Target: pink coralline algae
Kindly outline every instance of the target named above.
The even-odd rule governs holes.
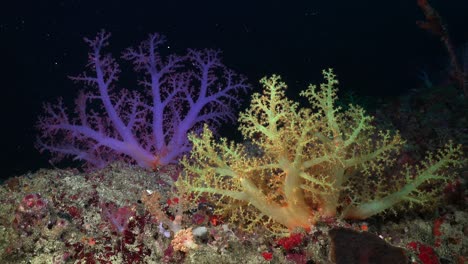
[[[15,218],[13,222],[14,227],[18,230],[28,233],[32,232],[34,228],[40,225],[44,225],[47,221],[47,217],[49,213],[48,206],[48,202],[46,199],[42,198],[40,194],[34,193],[25,196],[21,201],[17,209],[15,214]]]
[[[423,264],[440,264],[439,259],[433,248],[427,245],[425,245],[419,242],[411,242],[409,243],[408,243],[407,247],[415,251],[416,252],[419,259]]]

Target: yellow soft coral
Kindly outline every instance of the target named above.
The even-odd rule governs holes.
[[[298,103],[288,100],[285,96],[286,85],[276,75],[260,80],[264,87],[263,94],[253,94],[250,108],[240,115],[240,130],[245,139],[253,141],[251,145],[258,154],[248,151],[245,144],[236,144],[225,139],[215,140],[211,131],[206,126],[201,136],[189,135],[194,147],[190,156],[183,159],[186,174],[176,184],[182,189],[192,193],[197,197],[204,196],[215,203],[216,212],[233,222],[240,222],[245,229],[251,230],[260,223],[274,230],[282,226],[291,229],[298,227],[308,228],[321,217],[366,218],[394,207],[402,202],[421,203],[432,197],[420,187],[438,180],[446,180],[450,176],[444,174],[449,166],[461,165],[461,147],[450,144],[417,167],[406,166],[399,174],[383,175],[394,162],[395,157],[404,142],[398,134],[377,130],[372,124],[373,118],[367,115],[362,107],[351,105],[345,112],[335,105],[338,82],[332,70],[323,71],[326,82],[317,87],[313,84],[300,94],[309,101],[311,108],[300,108]]]

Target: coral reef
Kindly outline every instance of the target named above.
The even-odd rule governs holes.
[[[214,215],[213,201],[205,200],[191,208],[187,206],[193,197],[186,197],[175,191],[172,178],[179,173],[179,167],[167,166],[157,172],[149,172],[136,166],[131,166],[121,163],[114,163],[104,169],[89,173],[80,173],[74,170],[44,170],[14,178],[0,186],[0,263],[29,263],[283,263],[287,264],[326,263],[330,260],[331,244],[329,229],[344,228],[378,235],[382,240],[406,251],[406,255],[416,263],[431,250],[433,258],[460,263],[467,254],[467,213],[450,206],[442,208],[441,215],[429,214],[423,219],[412,211],[399,218],[388,217],[384,220],[375,216],[365,222],[355,222],[329,218],[327,222],[319,222],[308,231],[296,230],[286,237],[272,238],[271,234],[260,228],[252,232],[245,232],[242,226],[225,223],[223,217]],[[192,247],[180,247],[186,242]],[[184,230],[178,236],[176,230]],[[412,245],[420,246],[413,249]]]

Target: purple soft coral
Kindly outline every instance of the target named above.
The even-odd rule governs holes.
[[[70,79],[86,84],[89,88],[82,90],[76,101],[75,115],[70,117],[62,101],[55,104],[44,104],[45,115],[40,118],[37,125],[40,131],[38,146],[41,151],[48,151],[54,154],[53,162],[68,156],[83,161],[93,167],[101,167],[113,160],[122,158],[132,160],[142,167],[154,169],[158,166],[174,162],[183,154],[191,149],[186,133],[199,131],[205,122],[214,128],[224,121],[236,121],[232,106],[239,105],[239,94],[249,88],[244,78],[222,65],[219,56],[220,52],[213,50],[189,50],[186,56],[164,56],[157,50],[165,41],[164,37],[158,34],[151,34],[148,39],[135,48],[128,48],[121,57],[132,62],[136,71],[144,74],[140,82],[143,92],[116,88],[116,82],[121,69],[111,54],[102,55],[102,49],[108,45],[109,33],[102,31],[93,39],[84,38],[91,48],[88,66],[92,74],[85,73]]]

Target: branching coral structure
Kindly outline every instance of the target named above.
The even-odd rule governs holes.
[[[222,64],[220,58],[220,52],[215,50],[189,50],[185,56],[166,55],[162,47],[165,42],[164,35],[152,34],[136,48],[129,48],[123,53],[122,58],[131,62],[134,66],[135,71],[141,74],[139,89],[127,90],[116,85],[121,71],[118,62],[109,54],[104,54],[103,50],[109,43],[110,34],[102,31],[94,38],[85,40],[90,47],[87,73],[71,78],[84,86],[76,102],[76,111],[68,111],[61,99],[57,104],[44,104],[45,113],[39,120],[37,126],[40,133],[37,146],[42,151],[49,151],[54,155],[53,162],[68,157],[83,161],[91,167],[102,167],[114,159],[125,159],[136,163],[142,167],[154,169],[159,166],[174,162],[183,154],[190,150],[190,144],[187,138],[187,133],[201,131],[205,123],[214,129],[224,121],[235,121],[234,106],[239,105],[239,94],[248,90],[245,78]]]
[[[340,217],[346,219],[362,219],[399,208],[412,208],[418,204],[432,205],[442,184],[454,176],[449,169],[463,164],[461,147],[450,142],[436,153],[430,153],[427,158],[419,164],[398,164],[396,157],[404,142],[398,133],[380,131],[373,124],[373,118],[365,113],[363,108],[352,105],[345,111],[336,106],[338,80],[331,69],[323,71],[325,82],[319,86],[311,85],[300,94],[309,101],[310,107],[303,107],[285,97],[286,84],[276,75],[260,80],[264,87],[263,94],[253,94],[250,108],[240,114],[240,130],[245,140],[251,140],[257,151],[253,155],[244,144],[229,142],[225,137],[217,141],[207,126],[199,137],[193,134],[189,137],[194,146],[191,155],[184,158],[182,162],[186,174],[177,181],[179,188],[194,195],[194,201],[202,197],[214,202],[216,213],[250,231],[261,224],[275,231],[300,227],[308,229],[321,219]],[[439,188],[433,188],[436,183]]]

